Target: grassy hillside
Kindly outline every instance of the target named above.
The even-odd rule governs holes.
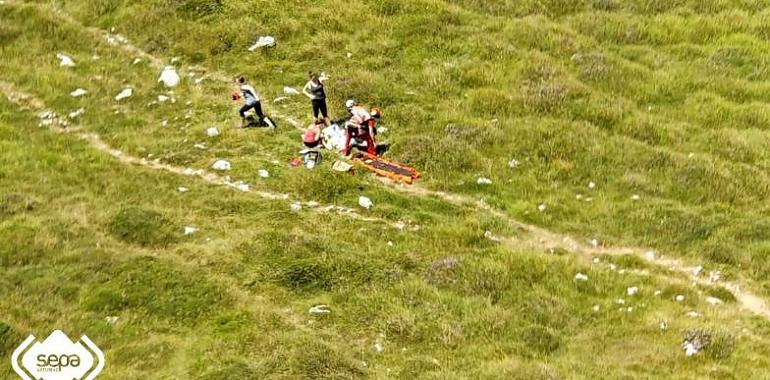
[[[0,307],[0,353],[7,357],[26,335],[46,336],[54,328],[88,336],[108,354],[103,379],[428,378],[615,379],[619,378],[760,379],[770,370],[768,320],[746,311],[731,293],[631,255],[615,255],[611,247],[640,246],[722,274],[722,279],[768,296],[768,191],[766,50],[768,10],[759,1],[297,1],[159,0],[33,1],[5,0],[0,11],[0,165]],[[419,167],[425,176],[416,191],[399,191],[359,171],[351,177],[332,173],[328,161],[314,171],[287,165],[300,147],[298,132],[285,117],[309,123],[309,104],[302,96],[275,103],[284,86],[302,87],[308,70],[326,71],[333,117],[348,96],[383,108],[390,157]],[[227,80],[241,72],[262,92],[267,113],[281,117],[278,131],[239,130]],[[572,236],[585,244],[594,239],[607,250],[553,249],[519,221]],[[216,159],[229,159],[234,169],[223,174],[251,185],[248,193],[217,185],[222,178],[186,176],[173,171],[208,169]],[[688,359],[681,350],[683,332],[709,329],[716,344]],[[66,131],[39,125],[42,109],[65,115],[82,107],[86,111]],[[156,83],[159,68],[173,60],[185,81],[171,93]],[[279,41],[276,48],[247,52],[257,36],[271,34]],[[367,211],[356,206],[359,195],[371,197],[376,207]],[[77,67],[59,67],[57,52],[72,56]],[[307,309],[318,304],[330,305],[331,314],[311,315]],[[130,43],[108,44],[108,33],[125,35]],[[420,195],[436,190],[468,202]],[[115,95],[130,86],[133,97],[116,102]],[[358,211],[318,212],[329,204]],[[210,139],[205,130],[216,125],[223,134]],[[705,302],[710,295],[726,301],[718,307]],[[12,378],[11,366],[0,366],[2,378]],[[78,87],[89,93],[77,99],[68,94]],[[479,176],[492,178],[492,185],[477,185]],[[157,102],[158,95],[172,96],[177,102]],[[271,178],[259,178],[257,169],[269,169]],[[193,235],[183,235],[185,225],[199,228]],[[22,93],[38,101],[17,101]],[[479,199],[493,211],[473,205]]]

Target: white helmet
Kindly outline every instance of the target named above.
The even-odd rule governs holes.
[[[354,107],[356,103],[355,102],[353,99],[348,99],[345,104],[346,106],[346,108],[350,108]]]

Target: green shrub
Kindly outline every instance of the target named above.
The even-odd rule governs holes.
[[[537,354],[546,355],[553,353],[561,346],[561,338],[549,329],[543,326],[537,325],[532,325],[527,327],[520,333],[519,337],[526,347]]]
[[[142,246],[155,247],[163,247],[175,243],[180,232],[175,224],[158,212],[135,207],[129,207],[121,210],[114,216],[109,227],[111,233],[120,239],[129,243],[138,244]]]
[[[17,332],[9,325],[1,321],[0,322],[0,356],[5,357],[19,344],[21,343],[21,338]]]

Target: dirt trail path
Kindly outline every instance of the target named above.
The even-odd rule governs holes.
[[[594,247],[582,243],[569,236],[551,231],[513,219],[508,214],[492,208],[484,202],[465,195],[430,190],[418,185],[407,186],[390,183],[384,180],[393,190],[421,197],[435,197],[457,206],[474,207],[481,212],[486,212],[506,220],[510,225],[518,228],[525,232],[524,237],[497,237],[489,233],[487,237],[513,249],[528,247],[535,249],[554,249],[558,248],[586,256],[609,255],[634,255],[652,264],[689,277],[698,284],[722,286],[732,292],[742,308],[770,321],[770,308],[766,300],[744,289],[736,282],[721,282],[714,284],[701,277],[693,276],[696,267],[675,259],[660,257],[648,249],[621,247]],[[112,148],[97,135],[69,128],[69,133],[75,133],[80,138],[88,141],[97,149],[117,158],[124,164],[137,165],[178,174],[196,176],[209,183],[238,189],[237,184],[228,182],[220,176],[200,169],[195,170],[173,166],[159,162],[129,156],[118,150]],[[114,39],[115,35],[100,29],[86,26],[63,11],[41,3],[19,3],[14,0],[8,0],[5,5],[33,7],[41,12],[51,11],[63,21],[87,31],[100,40]],[[24,108],[41,111],[45,108],[44,103],[32,96],[15,90],[13,85],[0,81],[0,90],[13,102]],[[395,228],[404,229],[404,223],[363,216],[352,209],[332,205],[313,208],[317,212],[327,212],[334,211],[341,215],[358,220],[385,223]],[[163,60],[148,53],[126,41],[111,44],[123,50],[128,54],[145,59],[158,69],[162,69],[165,65]],[[288,200],[292,197],[287,194],[262,191],[251,191],[251,193],[268,200]],[[232,82],[232,77],[224,73],[203,68],[208,78],[228,83]],[[302,129],[302,124],[292,117],[271,109],[270,114],[287,122],[296,128]],[[299,202],[305,206],[310,206],[311,202]]]

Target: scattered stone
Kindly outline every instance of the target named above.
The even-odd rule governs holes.
[[[133,89],[131,88],[126,88],[120,92],[115,98],[116,101],[120,101],[120,100],[128,98],[132,96],[133,94]]]
[[[259,48],[266,47],[273,47],[276,45],[276,41],[274,37],[270,36],[260,36],[254,44],[248,48],[248,51],[252,52]]]
[[[620,305],[624,305],[625,304],[625,300],[621,298],[617,300],[616,299],[616,303]]]
[[[317,305],[312,307],[307,311],[311,314],[327,314],[331,313],[330,307],[327,305],[322,305]]]
[[[140,58],[136,58],[132,63],[132,65],[136,65],[142,62],[142,59]]]
[[[617,268],[617,266],[616,265],[611,263],[609,266],[609,268],[611,271],[615,271]]]
[[[205,150],[208,148],[204,145],[206,144],[199,143],[195,143],[197,144],[194,144],[194,147],[201,150]]]
[[[191,235],[197,232],[197,228],[191,227],[192,226],[188,226],[184,227],[184,235]]]
[[[600,305],[594,305],[592,308],[593,311],[595,312],[599,312],[600,310]]]
[[[359,207],[360,206],[368,210],[372,208],[373,206],[373,202],[368,198],[364,196],[360,196],[358,200]]]
[[[74,67],[76,66],[74,62],[71,57],[68,56],[60,53],[59,52],[56,56],[60,61],[60,66],[65,67]]]
[[[582,273],[577,273],[575,276],[575,280],[583,281],[587,281],[589,279],[587,275]]]
[[[178,187],[177,191],[178,190],[181,193],[185,193],[189,191],[189,189],[185,187]]]
[[[78,110],[71,112],[68,115],[69,118],[72,119],[78,118],[80,116],[85,112],[85,109],[83,108],[79,108]]]
[[[592,239],[590,243],[591,243],[592,247],[593,247],[595,248],[599,246],[599,241],[596,239]]]
[[[724,303],[721,299],[714,297],[707,297],[706,300],[706,302],[714,306],[722,305]]]
[[[541,212],[545,212],[547,207],[545,204],[541,204],[538,206],[538,210]]]
[[[211,127],[207,129],[206,132],[209,137],[215,137],[220,135],[220,131],[215,127]]]
[[[711,271],[709,274],[709,283],[714,284],[718,282],[720,280],[721,276],[721,272],[719,271]]]
[[[660,290],[656,290],[654,293],[655,296],[658,296],[662,294],[662,291]]]
[[[157,82],[161,82],[167,87],[177,87],[180,81],[180,77],[173,66],[165,66]]]
[[[596,186],[597,185],[593,182],[591,182],[588,184],[588,188],[590,189],[594,189]]]
[[[171,98],[165,95],[159,95],[157,99],[159,103],[163,103],[169,100]]]
[[[634,201],[638,201],[642,198],[639,195],[635,194],[630,198]]]
[[[630,313],[633,312],[634,308],[632,307],[628,307],[626,310],[626,312]]]
[[[248,184],[244,183],[242,181],[235,184],[235,188],[243,192],[248,192],[250,191],[250,187]]]
[[[212,168],[216,170],[223,171],[229,170],[231,169],[231,165],[228,161],[222,160],[217,160],[212,166]]]
[[[583,195],[579,193],[577,193],[575,197],[576,197],[576,200],[581,200],[583,197]]]
[[[87,92],[87,91],[81,88],[78,88],[70,93],[71,96],[74,97],[80,97],[88,93]]]
[[[516,159],[512,159],[508,162],[508,166],[512,169],[516,169],[519,165],[519,161],[516,160]]]
[[[109,324],[113,325],[116,324],[119,318],[116,316],[109,316],[105,318],[105,321]]]
[[[297,90],[293,88],[288,86],[284,86],[283,90],[284,94],[291,96],[298,95],[301,93]]]
[[[302,207],[301,203],[297,202],[290,204],[290,208],[294,211],[299,211],[303,208]]]
[[[380,353],[384,351],[384,347],[381,343],[377,343],[373,346],[373,350],[377,353]]]
[[[479,177],[477,180],[477,184],[482,185],[490,185],[492,184],[492,180],[488,178],[484,177]]]
[[[667,323],[665,321],[661,321],[659,325],[660,331],[666,331],[668,326],[667,327]]]
[[[686,315],[692,318],[696,318],[700,316],[700,314],[695,311],[690,311],[686,313]]]
[[[593,259],[593,263],[596,264],[598,264],[602,261],[597,257]]]
[[[260,177],[263,178],[269,178],[270,175],[268,171],[264,169],[259,169],[257,172]]]
[[[637,288],[639,287],[630,287],[628,288],[627,289],[627,294],[628,296],[632,296],[637,294],[639,289]]]
[[[315,208],[319,206],[320,204],[318,202],[314,201],[310,201],[305,204],[310,208]]]
[[[656,259],[656,253],[653,251],[649,251],[645,252],[645,258],[649,261],[655,261]]]
[[[388,241],[387,244],[389,247],[393,247],[394,245],[395,244],[391,241]]]
[[[692,272],[694,277],[698,277],[703,270],[704,268],[702,266],[698,266],[694,268]]]

